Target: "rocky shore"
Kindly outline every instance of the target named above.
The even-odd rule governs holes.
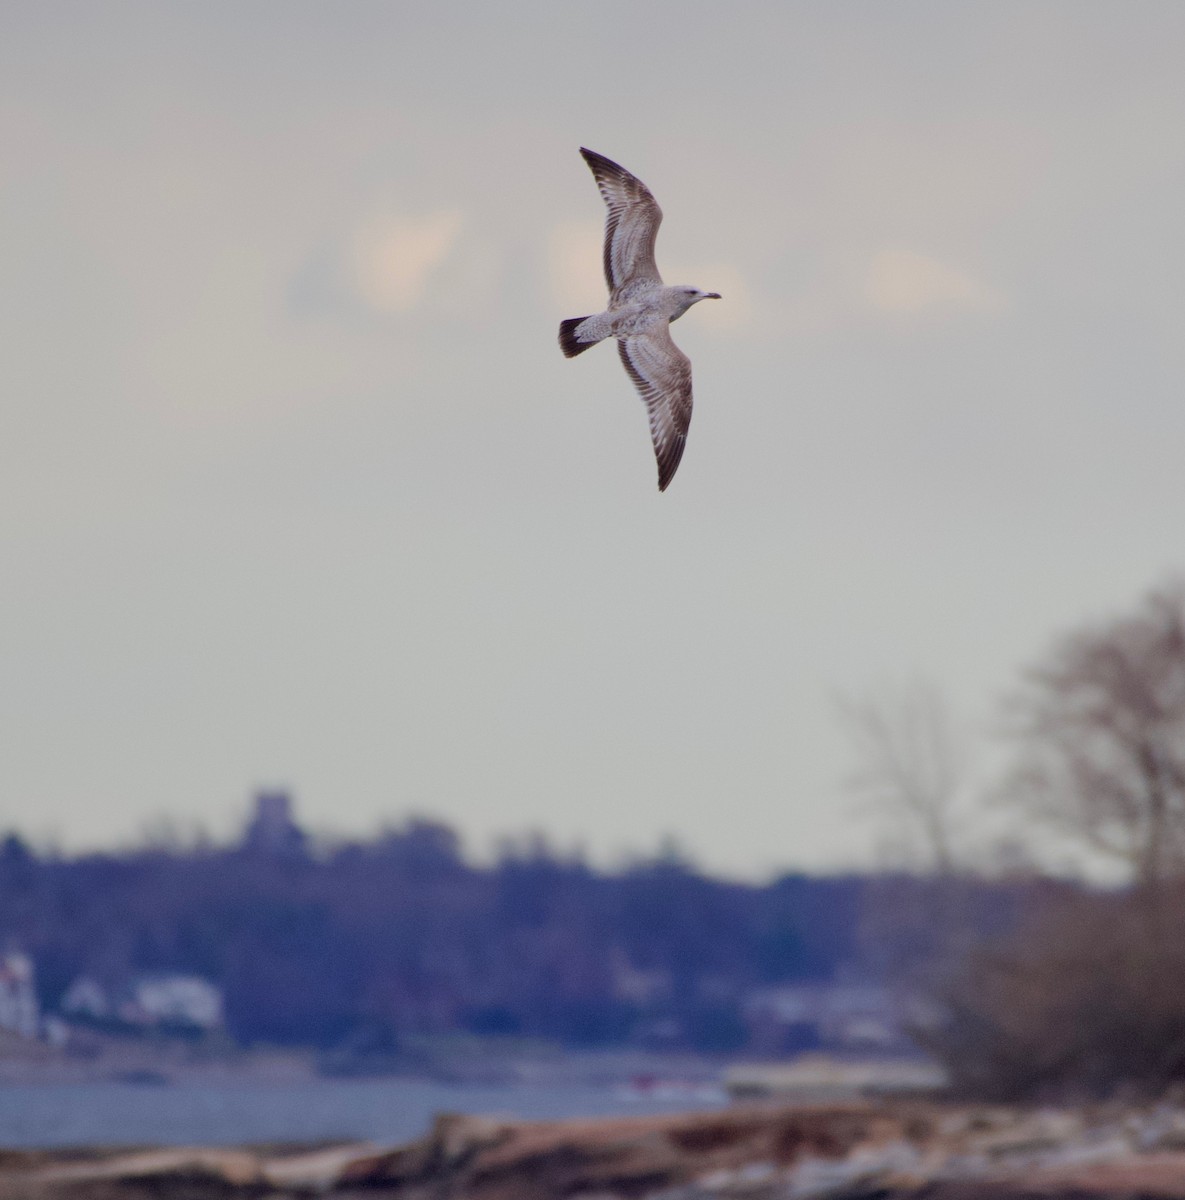
[[[1024,1110],[888,1101],[810,1106],[753,1105],[708,1114],[561,1122],[527,1122],[442,1115],[427,1135],[405,1146],[348,1145],[55,1153],[0,1151],[0,1200],[279,1200],[318,1196],[412,1200],[926,1200],[1134,1200],[1185,1200],[1185,1109],[1168,1105],[1146,1108]]]

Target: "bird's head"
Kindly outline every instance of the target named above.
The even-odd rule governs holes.
[[[695,287],[679,285],[671,289],[674,295],[677,310],[672,320],[685,312],[693,305],[704,299],[720,299],[721,297],[719,293],[705,291]]]

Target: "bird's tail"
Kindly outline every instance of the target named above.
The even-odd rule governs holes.
[[[559,343],[565,356],[570,358],[576,356],[595,345],[600,339],[585,341],[578,339],[576,331],[581,324],[589,319],[588,317],[581,317],[568,319],[561,321],[559,329]]]

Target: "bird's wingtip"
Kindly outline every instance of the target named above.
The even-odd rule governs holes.
[[[682,457],[682,447],[680,446],[670,454],[661,459],[658,464],[658,489],[661,493],[665,492],[674,478]]]

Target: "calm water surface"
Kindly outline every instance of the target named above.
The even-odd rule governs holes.
[[[325,1080],[298,1083],[185,1084],[158,1086],[117,1083],[0,1085],[0,1146],[8,1148],[103,1144],[193,1144],[227,1145],[268,1141],[299,1141],[332,1138],[370,1139],[381,1143],[405,1141],[422,1134],[435,1114],[443,1111],[547,1119],[629,1113],[638,1114],[718,1107],[724,1097],[698,1092],[668,1096],[637,1097],[609,1089],[570,1085],[460,1086],[401,1079]]]

